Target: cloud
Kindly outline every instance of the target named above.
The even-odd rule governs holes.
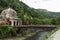
[[[44,1],[52,1],[50,0],[41,0]]]
[[[29,5],[29,6],[37,9],[38,8],[42,9],[46,9],[50,11],[53,11],[58,12],[56,11],[60,12],[60,0],[22,0],[25,4]]]

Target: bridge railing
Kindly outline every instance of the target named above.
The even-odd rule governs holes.
[[[56,25],[21,25],[19,26],[15,26],[18,27],[53,27],[51,28],[58,26]]]

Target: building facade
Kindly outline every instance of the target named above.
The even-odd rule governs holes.
[[[17,17],[17,12],[11,8],[8,8],[6,9],[1,12],[0,19],[0,25],[6,25],[17,26],[22,25],[22,23],[21,19]]]

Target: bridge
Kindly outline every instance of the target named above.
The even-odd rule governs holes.
[[[20,33],[21,35],[30,34],[30,33],[37,33],[33,35],[37,35],[38,34],[38,37],[39,35],[43,35],[43,33],[47,33],[54,29],[54,28],[56,28],[57,25],[20,25],[20,26],[15,26],[16,28],[18,28],[18,33]],[[42,33],[42,34],[41,34]],[[36,38],[37,38],[37,37]]]
[[[55,28],[56,28],[57,25],[21,25],[19,26],[15,26],[19,29],[28,29],[33,30],[33,29],[43,31],[49,31]],[[23,31],[24,31],[25,30],[23,30]]]
[[[21,25],[16,27],[25,28],[55,28],[57,26],[55,25]]]

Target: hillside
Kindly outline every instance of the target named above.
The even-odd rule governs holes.
[[[60,20],[59,22],[60,18],[59,15],[60,17],[60,12],[52,12],[45,9],[35,9],[30,7],[21,1],[17,0],[0,0],[0,14],[2,11],[3,10],[10,7],[17,11],[17,15],[20,19],[21,18],[23,24],[59,24],[60,22]],[[58,17],[58,18],[57,19],[57,17]]]
[[[18,13],[22,11],[25,13],[23,14],[27,14],[33,17],[42,18],[50,18],[58,16],[60,16],[60,13],[58,12],[50,12],[44,9],[37,9],[31,8],[22,2],[18,0],[3,0],[5,1],[1,0],[0,1],[0,12],[4,9],[10,7],[16,10]]]

